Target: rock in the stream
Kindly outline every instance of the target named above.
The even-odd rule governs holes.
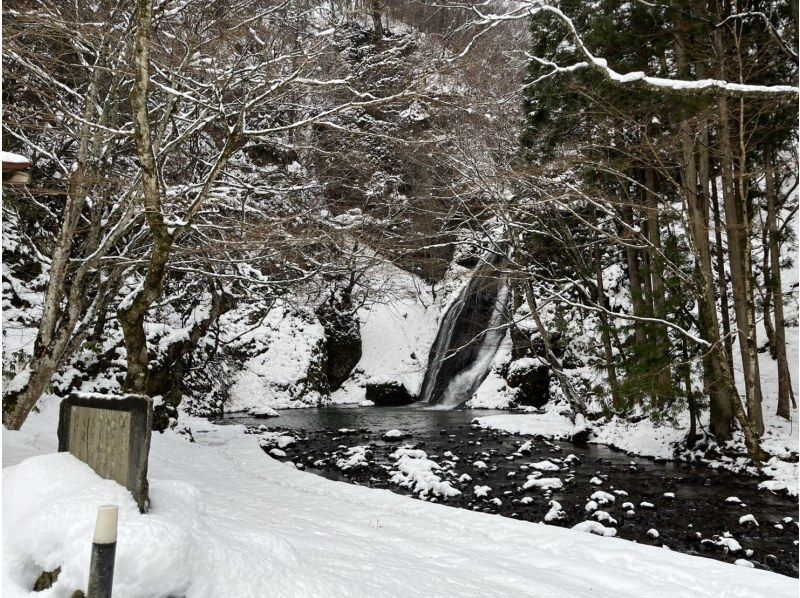
[[[394,381],[389,382],[377,383],[368,383],[366,386],[366,399],[373,402],[375,406],[400,406],[409,404],[413,402],[413,398],[402,383]]]
[[[279,415],[278,411],[271,407],[267,406],[261,406],[250,409],[247,414],[255,418],[265,418],[278,417]]]

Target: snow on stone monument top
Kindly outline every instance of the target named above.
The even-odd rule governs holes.
[[[31,160],[21,155],[5,151],[0,151],[0,160],[4,163],[16,164],[25,165],[29,165]]]

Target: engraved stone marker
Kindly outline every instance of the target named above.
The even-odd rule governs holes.
[[[152,421],[152,398],[140,395],[126,395],[122,397],[98,394],[74,394],[61,402],[58,432],[59,452],[68,452],[89,465],[101,477],[113,480],[125,486],[132,492],[141,512],[145,512],[149,504],[147,471]]]

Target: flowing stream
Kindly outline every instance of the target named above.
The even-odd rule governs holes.
[[[509,290],[508,281],[499,271],[497,258],[487,253],[443,316],[429,358],[419,403],[395,408],[334,406],[282,411],[279,418],[266,421],[232,415],[225,421],[246,424],[249,433],[262,435],[262,448],[271,456],[330,479],[389,490],[458,507],[530,521],[570,527],[589,521],[621,538],[731,562],[746,558],[753,566],[798,577],[797,499],[758,490],[758,480],[699,465],[674,464],[631,457],[605,446],[524,437],[480,428],[473,419],[493,412],[460,409],[485,379],[504,336]],[[429,473],[452,490],[438,494],[404,486],[398,478],[395,450],[406,444],[425,451],[424,458],[436,462]],[[531,483],[537,475],[558,483],[552,489]],[[550,518],[556,501],[558,518]]]
[[[494,413],[486,410],[434,409],[418,403],[404,407],[381,408],[336,406],[282,411],[279,418],[265,420],[228,416],[226,422],[246,424],[255,435],[268,430],[283,431],[298,440],[271,456],[330,479],[417,496],[410,490],[391,482],[395,460],[390,456],[397,447],[408,443],[425,451],[428,457],[443,466],[437,473],[462,493],[452,498],[426,497],[448,505],[534,522],[542,522],[553,500],[560,502],[565,518],[550,524],[567,527],[598,518],[585,510],[592,493],[623,491],[612,504],[598,507],[614,520],[603,524],[614,528],[619,538],[730,562],[745,558],[760,568],[798,577],[797,499],[758,490],[758,480],[703,466],[658,462],[625,454],[602,445],[553,442],[477,428],[471,419]],[[527,476],[546,459],[559,464],[558,470],[543,474],[564,480],[563,487],[548,493],[535,488],[523,489]],[[363,466],[345,471],[339,466],[352,447],[365,447],[367,451]],[[383,439],[384,432],[397,428],[408,435],[402,439]],[[486,497],[477,497],[473,489],[478,485],[492,488]],[[759,526],[741,524],[740,519],[752,514]],[[488,465],[484,470],[474,466],[476,460]],[[521,444],[532,439],[530,446],[522,451]],[[735,496],[739,503],[725,500]],[[461,481],[464,473],[472,479]]]

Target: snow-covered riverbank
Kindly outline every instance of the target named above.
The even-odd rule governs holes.
[[[675,447],[682,447],[678,459],[705,463],[711,467],[721,467],[745,474],[762,475],[768,478],[759,485],[765,490],[787,493],[797,497],[800,474],[800,466],[797,461],[798,439],[798,427],[794,424],[798,415],[797,409],[793,409],[793,421],[787,421],[772,414],[765,414],[766,430],[762,445],[773,455],[759,471],[746,458],[720,454],[711,459],[700,447],[693,451],[682,448],[688,431],[688,416],[675,423],[654,424],[652,420],[644,418],[638,421],[632,421],[621,418],[602,419],[596,422],[588,422],[581,415],[576,416],[574,422],[563,407],[565,414],[560,413],[558,404],[550,404],[543,412],[502,414],[476,418],[480,426],[509,432],[555,439],[568,439],[582,432],[588,432],[588,442],[607,445],[637,456],[669,460],[676,459]],[[737,437],[726,450],[743,454],[745,450],[742,439]]]
[[[64,596],[85,584],[92,527],[97,505],[114,502],[122,506],[114,596],[293,596],[589,596],[796,596],[799,581],[787,577],[609,538],[436,505],[382,491],[329,481],[265,457],[254,435],[243,435],[240,426],[214,426],[197,419],[190,420],[196,444],[172,432],[154,436],[150,464],[153,506],[150,515],[139,515],[131,498],[116,483],[99,479],[92,471],[67,455],[55,455],[56,405],[48,404],[42,413],[34,415],[21,432],[4,432],[3,536],[4,596],[26,596],[40,570],[63,567],[57,585],[40,596]]]

